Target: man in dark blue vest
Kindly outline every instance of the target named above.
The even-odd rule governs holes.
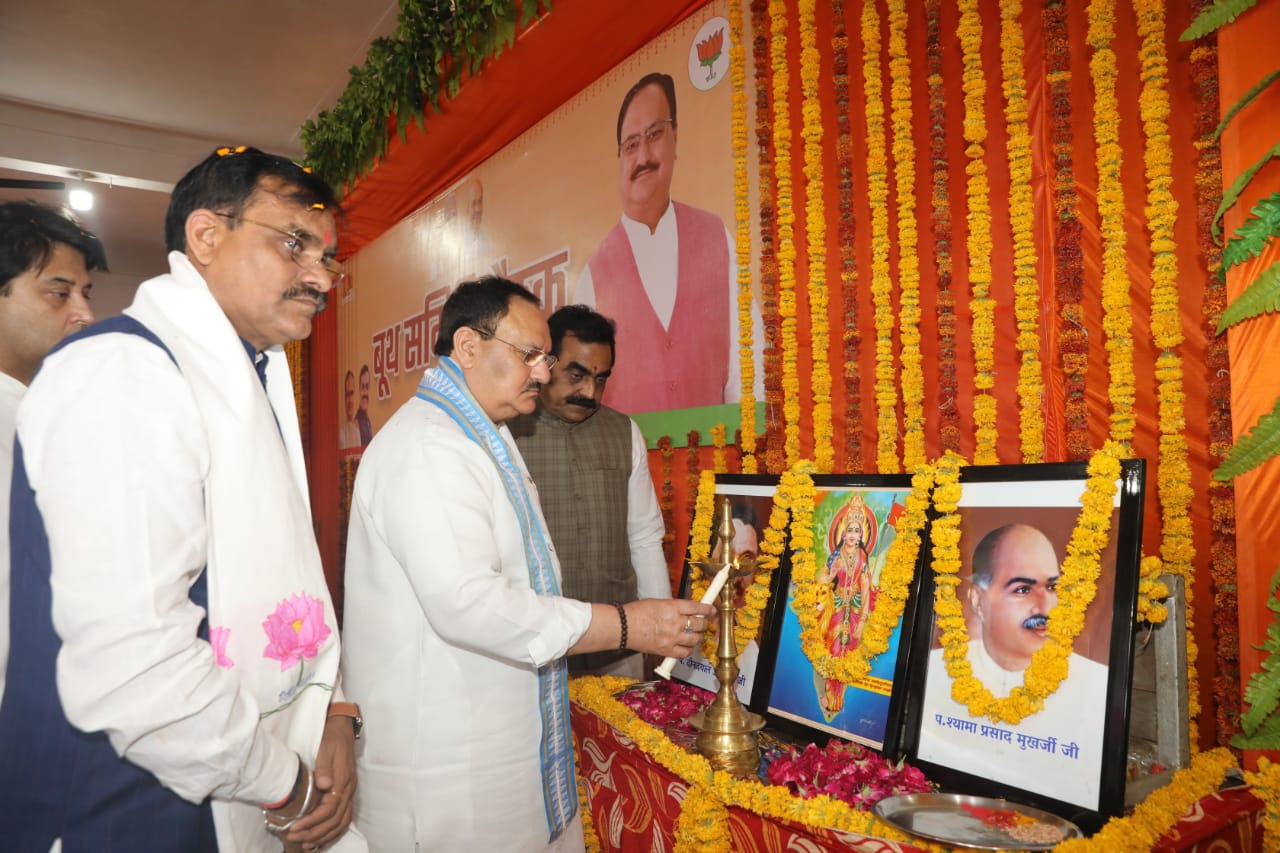
[[[71,336],[48,355],[18,411],[12,493],[12,638],[8,684],[0,710],[0,846],[15,851],[111,851],[254,851],[366,847],[350,826],[360,711],[342,699],[337,628],[313,534],[295,405],[283,343],[304,337],[344,271],[334,258],[336,197],[325,183],[287,159],[243,147],[219,149],[178,181],[164,223],[171,272],[143,283],[126,313]]]

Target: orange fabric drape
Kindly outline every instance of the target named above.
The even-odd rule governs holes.
[[[1244,680],[1259,669],[1263,654],[1253,647],[1262,641],[1274,617],[1266,608],[1271,577],[1280,563],[1280,503],[1274,499],[1280,491],[1280,460],[1274,459],[1236,480],[1237,548],[1241,674]],[[1238,437],[1271,409],[1280,393],[1280,371],[1275,353],[1280,350],[1280,322],[1270,315],[1237,324],[1227,335],[1231,362],[1233,431]],[[1280,29],[1280,3],[1262,3],[1219,32],[1220,100],[1224,112],[1275,67],[1274,40]],[[1256,102],[1235,117],[1222,136],[1222,167],[1224,184],[1229,184],[1280,140],[1280,91],[1274,83]],[[1256,200],[1280,190],[1280,164],[1273,161],[1256,176],[1237,204],[1224,218],[1224,236],[1228,236],[1239,226]],[[1228,295],[1233,298],[1266,267],[1280,260],[1280,242],[1273,240],[1262,257],[1228,271]]]

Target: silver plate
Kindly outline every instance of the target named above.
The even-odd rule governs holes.
[[[953,846],[991,850],[1050,850],[1061,841],[1082,836],[1080,830],[1072,823],[1048,812],[1002,799],[944,793],[898,795],[885,798],[875,805],[874,813],[887,823],[907,833]]]

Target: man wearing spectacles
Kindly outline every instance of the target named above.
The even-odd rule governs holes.
[[[355,785],[354,741],[360,712],[343,698],[337,625],[314,537],[292,383],[281,344],[305,336],[343,271],[334,259],[336,199],[329,186],[285,158],[242,147],[218,149],[177,183],[164,222],[171,272],[144,282],[123,316],[99,323],[53,349],[35,378],[18,413],[13,482],[13,618],[10,679],[0,710],[0,835],[7,850],[48,850],[57,838],[68,851],[228,851],[285,849],[365,850],[363,839],[349,829]]]
[[[627,416],[600,402],[615,365],[615,323],[581,304],[559,308],[548,319],[555,362],[549,382],[540,389],[538,412],[513,419],[510,430],[536,484],[552,538],[557,547],[566,596],[590,602],[629,601],[638,598],[671,598],[671,587],[662,545],[665,530],[649,468],[646,444],[637,425]],[[570,674],[622,675],[640,680],[645,670],[641,655],[611,651],[570,657]]]
[[[626,414],[735,402],[741,399],[737,266],[733,240],[718,215],[670,199],[678,134],[675,85],[670,74],[650,73],[637,82],[624,97],[617,121],[618,184],[623,216],[590,256],[574,291],[574,299],[612,317],[627,318],[618,332],[618,346],[627,359],[616,369],[606,402]],[[752,303],[753,329],[761,330],[758,308]],[[756,369],[756,396],[762,395],[761,370]]]
[[[532,411],[558,360],[550,354],[550,335],[537,298],[520,284],[493,277],[460,284],[444,304],[435,350],[439,365],[426,371],[416,393],[382,426],[364,453],[354,488],[346,562],[344,668],[349,688],[363,697],[370,730],[361,753],[361,828],[374,850],[581,851],[584,847],[568,718],[566,655],[615,649],[687,657],[715,609],[687,600],[646,600],[607,604],[578,601],[563,595],[557,550],[544,521],[537,492],[506,424]]]

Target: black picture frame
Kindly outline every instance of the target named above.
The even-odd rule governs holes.
[[[1074,822],[1085,832],[1094,832],[1110,817],[1123,813],[1135,612],[1140,560],[1145,468],[1144,460],[1124,460],[1121,467],[1108,546],[1102,552],[1097,596],[1086,614],[1084,628],[1075,645],[1067,677],[1042,712],[1014,724],[973,717],[950,697],[951,681],[936,645],[933,577],[928,539],[922,551],[926,564],[914,634],[904,750],[909,761],[947,791],[1004,798],[1041,808]],[[986,629],[995,644],[1025,641],[1025,636],[1008,633],[1018,618],[1011,607],[1009,621],[1002,621],[988,593],[975,588],[989,614],[990,628],[984,628],[969,597],[971,558],[981,537],[1007,524],[1028,525],[1039,529],[1052,544],[1059,563],[1064,557],[1088,477],[1085,462],[965,467],[961,474],[961,582],[958,592],[972,636]],[[982,638],[971,640],[970,660],[978,675],[1000,673]],[[1027,597],[1037,594],[1015,580],[999,585],[1006,571],[995,567],[989,590],[1005,589]],[[1030,555],[1037,546],[1028,543],[1018,574],[1037,577]],[[1009,690],[991,689],[998,698]]]
[[[735,545],[735,552],[754,551],[763,540],[770,520],[774,496],[779,480],[777,475],[717,474],[715,478],[717,502],[723,496],[729,496],[736,529],[740,536]],[[777,599],[777,591],[783,564],[771,576],[769,601],[761,614],[760,631],[753,645],[738,650],[739,677],[736,692],[741,703],[750,706],[758,686],[760,650],[767,645],[772,623],[772,610]],[[693,655],[676,663],[670,676],[679,681],[714,691],[720,687],[712,665],[698,650]],[[687,559],[683,566],[678,597],[691,598],[691,568]],[[713,529],[711,545],[715,556],[716,536]],[[780,563],[786,564],[785,548]]]
[[[900,752],[901,724],[905,712],[907,669],[920,575],[920,564],[900,623],[887,651],[874,660],[866,685],[839,685],[838,709],[832,683],[819,678],[801,645],[799,622],[792,608],[795,587],[794,568],[789,561],[782,567],[775,592],[769,643],[762,651],[752,711],[762,715],[771,727],[803,740],[821,744],[834,737],[859,743],[893,758]],[[872,587],[876,590],[885,555],[897,533],[895,522],[911,491],[911,477],[904,475],[815,475],[814,541],[816,566],[830,569],[829,560],[842,560],[837,543],[840,518],[847,519],[856,495],[874,518],[876,536],[865,564],[872,575]],[[844,610],[851,612],[852,602]]]

